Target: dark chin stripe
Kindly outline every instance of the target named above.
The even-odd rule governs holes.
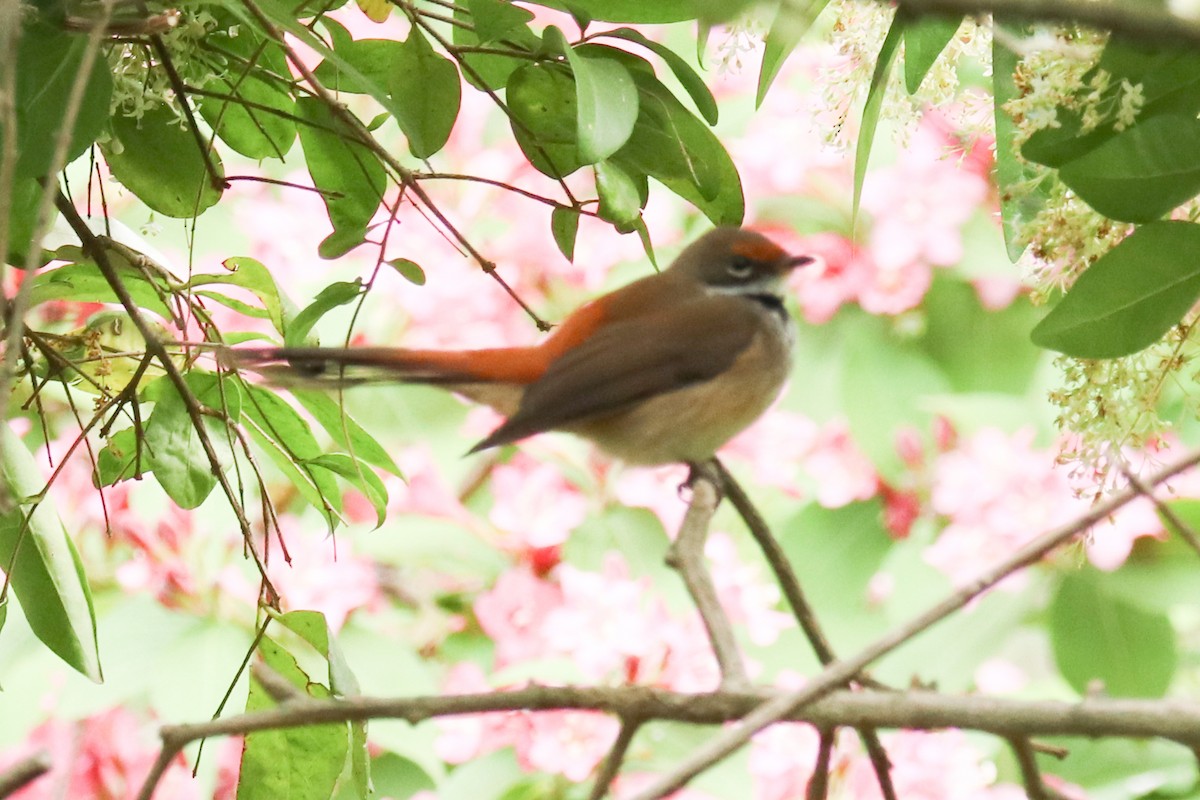
[[[781,298],[775,294],[765,293],[749,293],[744,296],[753,301],[758,303],[771,312],[784,319],[788,319],[788,314]]]

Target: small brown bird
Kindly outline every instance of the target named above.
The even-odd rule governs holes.
[[[632,464],[701,463],[712,457],[717,449],[759,417],[777,397],[790,370],[793,329],[781,296],[782,282],[792,269],[813,262],[809,256],[792,256],[760,234],[740,228],[720,227],[706,234],[684,250],[667,269],[595,299],[576,310],[545,340],[536,346],[450,351],[382,347],[237,349],[230,351],[236,364],[258,369],[288,368],[299,377],[353,384],[375,379],[437,385],[498,410],[508,420],[472,448],[471,452],[510,443],[547,430],[567,431],[591,440],[609,453]],[[358,377],[348,368],[367,369],[367,377]]]

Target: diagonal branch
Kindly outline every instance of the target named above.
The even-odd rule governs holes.
[[[871,663],[900,646],[966,605],[1009,575],[1032,564],[1140,495],[1136,489],[1131,487],[1098,504],[1073,522],[1045,533],[909,622],[892,630],[848,659],[833,662],[802,690],[776,697],[764,703],[743,719],[741,725],[722,732],[681,761],[677,767],[634,796],[634,800],[654,800],[682,787],[693,777],[720,761],[746,744],[756,732],[793,714],[851,679]],[[1155,486],[1200,462],[1200,450],[1194,450],[1150,478],[1149,485]]]

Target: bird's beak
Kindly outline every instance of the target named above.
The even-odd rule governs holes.
[[[812,256],[806,255],[799,255],[797,256],[788,256],[782,262],[782,266],[781,273],[785,273],[806,265],[814,263],[816,259]]]

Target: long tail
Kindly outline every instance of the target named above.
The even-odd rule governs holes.
[[[374,382],[388,381],[442,385],[503,382],[524,384],[536,379],[545,368],[535,348],[503,348],[461,351],[420,350],[384,347],[328,348],[267,347],[263,348],[229,348],[222,352],[222,361],[235,368],[253,370],[279,385],[316,384],[328,386],[350,386]]]

